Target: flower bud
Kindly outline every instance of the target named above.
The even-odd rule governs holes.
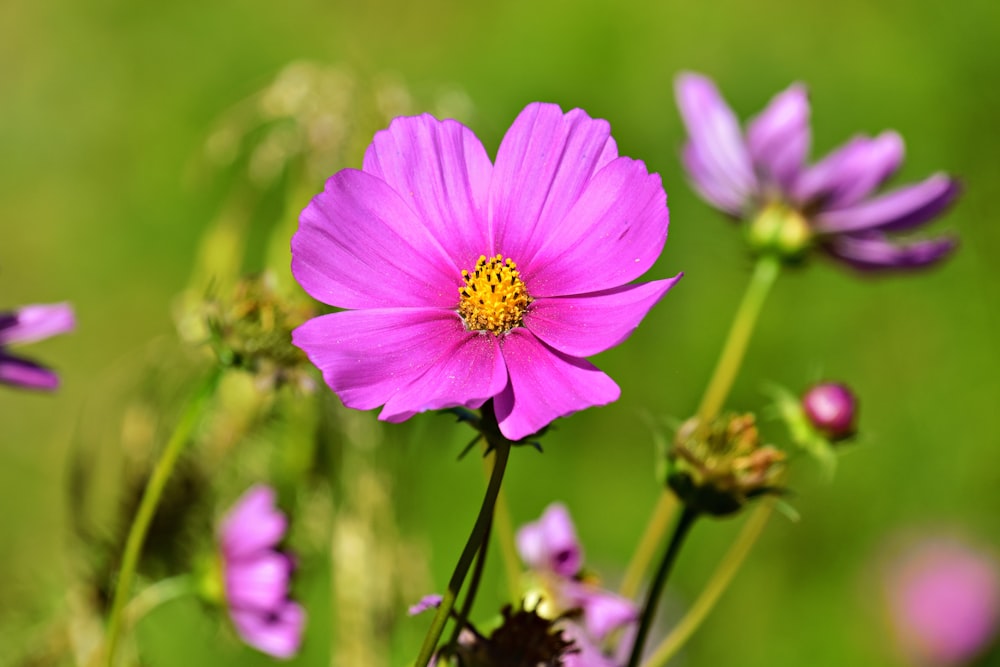
[[[678,430],[669,458],[671,470],[667,478],[667,484],[689,508],[716,516],[723,516],[738,512],[751,498],[781,491],[778,485],[785,455],[771,445],[762,445],[753,414],[728,414],[716,418],[702,428],[697,418],[690,419]]]
[[[829,382],[814,385],[802,397],[802,407],[811,424],[832,442],[845,439],[855,434],[858,403],[857,398],[845,384]]]

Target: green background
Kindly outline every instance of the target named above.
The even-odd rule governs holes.
[[[512,1],[500,3],[432,2],[124,2],[117,0],[31,2],[15,0],[0,5],[0,306],[71,300],[80,318],[77,333],[30,347],[29,354],[59,367],[65,386],[54,397],[0,391],[0,557],[7,581],[0,589],[0,646],[19,642],[17,610],[50,609],[66,581],[68,472],[77,430],[114,371],[153,337],[173,331],[170,306],[187,281],[198,240],[215,211],[219,194],[187,177],[209,129],[223,111],[264,85],[290,60],[344,63],[363,76],[390,71],[418,92],[453,86],[465,91],[475,107],[470,123],[492,154],[515,114],[530,100],[550,101],[608,119],[622,154],[641,159],[663,176],[671,212],[670,239],[650,278],[687,274],[627,343],[596,360],[623,388],[620,402],[566,419],[545,440],[545,454],[515,450],[506,485],[515,522],[533,520],[552,499],[570,506],[592,563],[612,580],[625,564],[656,497],[648,416],[683,418],[694,410],[751,267],[738,232],[692,194],[677,160],[684,134],[673,100],[672,77],[685,68],[712,75],[742,119],[758,111],[773,94],[795,80],[809,84],[813,107],[814,157],[857,133],[897,129],[907,141],[907,160],[895,182],[913,181],[940,169],[958,175],[966,189],[957,206],[933,231],[956,230],[960,251],[940,268],[923,274],[864,279],[822,259],[782,276],[765,310],[729,405],[758,410],[764,380],[799,389],[822,376],[850,381],[862,398],[861,436],[829,484],[807,466],[794,483],[801,521],[774,520],[738,579],[677,665],[897,665],[881,614],[879,577],[885,552],[901,534],[957,533],[987,547],[1000,548],[998,288],[1000,149],[1000,5],[990,2],[791,2],[784,0],[634,3]],[[478,505],[483,479],[473,458],[453,463],[466,434],[428,414],[392,431],[390,445],[401,531],[430,543],[435,588],[442,588]],[[668,604],[678,610],[695,595],[737,530],[740,520],[697,526],[674,577]],[[149,620],[150,664],[183,664],[174,637],[194,625],[181,603]],[[309,664],[324,664],[324,613],[316,611],[309,630]],[[417,620],[394,661],[404,665],[426,620]],[[490,584],[479,609],[485,617],[498,586]],[[197,632],[184,649],[200,656]]]

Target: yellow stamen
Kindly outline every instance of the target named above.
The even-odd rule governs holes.
[[[525,312],[532,299],[528,294],[514,262],[509,258],[505,260],[500,253],[491,258],[480,256],[473,271],[462,270],[462,277],[465,284],[459,288],[460,299],[459,312],[468,330],[489,331],[497,335],[522,325]]]

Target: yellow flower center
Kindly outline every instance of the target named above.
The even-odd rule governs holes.
[[[465,284],[459,288],[460,299],[459,312],[468,330],[489,331],[497,335],[522,325],[525,312],[532,299],[528,294],[514,261],[498,254],[491,258],[481,255],[472,272],[463,269],[462,276]]]

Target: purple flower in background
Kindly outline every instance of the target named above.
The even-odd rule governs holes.
[[[27,359],[10,354],[7,348],[12,344],[29,343],[72,331],[76,325],[73,310],[68,303],[24,306],[14,311],[0,313],[0,382],[22,388],[51,391],[59,387],[59,379],[56,373]]]
[[[861,270],[922,268],[943,258],[956,246],[952,238],[913,241],[893,239],[892,234],[911,231],[941,214],[958,194],[956,181],[939,172],[921,182],[878,194],[874,193],[899,167],[903,158],[903,141],[897,133],[889,131],[875,137],[857,136],[812,165],[806,163],[811,141],[809,121],[810,109],[805,88],[797,83],[775,96],[763,111],[749,122],[745,132],[711,80],[693,73],[683,73],[676,79],[676,96],[690,138],[683,152],[683,162],[695,189],[710,204],[735,218],[751,220],[750,241],[793,255],[814,242],[834,258]]]
[[[292,272],[299,283],[314,299],[347,310],[315,318],[295,330],[293,340],[322,371],[325,381],[349,408],[368,409],[383,406],[379,419],[398,423],[422,411],[454,407],[478,408],[491,398],[501,432],[514,441],[535,433],[560,416],[616,400],[620,392],[613,380],[584,359],[621,343],[678,278],[628,285],[651,267],[664,247],[668,223],[667,199],[658,175],[649,173],[642,162],[619,156],[607,122],[590,118],[579,108],[564,114],[557,105],[534,103],[524,109],[507,132],[493,164],[476,135],[455,120],[439,121],[428,115],[398,118],[374,137],[360,170],[346,169],[334,174],[301,214],[299,228],[292,240]]]
[[[249,645],[276,658],[289,659],[299,651],[305,622],[305,613],[302,607],[288,598],[293,564],[289,555],[275,549],[287,530],[287,517],[275,506],[275,491],[268,486],[258,485],[248,490],[223,518],[219,532],[225,598],[231,618],[238,634]]]
[[[967,664],[983,652],[996,636],[1000,619],[1000,578],[995,560],[957,541],[937,538],[918,544],[891,565],[887,579],[887,594],[890,616],[900,648],[914,664],[939,666]]]
[[[615,664],[600,651],[601,642],[614,630],[628,626],[638,618],[638,610],[631,601],[601,588],[584,577],[582,571],[583,553],[568,511],[562,504],[554,503],[548,507],[538,521],[522,526],[516,536],[517,547],[522,559],[536,578],[541,590],[538,611],[544,616],[552,618],[575,611],[560,626],[568,638],[572,638],[579,652],[567,654],[564,660],[565,667],[601,667]]]

